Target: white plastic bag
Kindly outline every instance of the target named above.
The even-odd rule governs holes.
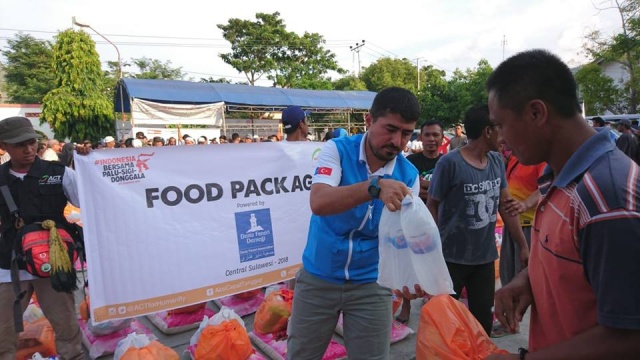
[[[114,354],[114,360],[119,360],[126,352],[129,348],[133,347],[138,348],[142,348],[147,346],[156,339],[154,335],[138,334],[134,332],[127,335],[127,337],[119,341],[116,347]]]
[[[87,321],[87,326],[89,330],[93,335],[98,336],[103,336],[111,334],[126,328],[130,326],[133,319],[131,317],[130,319],[112,320],[96,324],[94,322],[92,318]]]
[[[219,312],[210,318],[205,315],[197,330],[192,336],[190,340],[190,346],[196,345],[198,342],[203,329],[210,325],[218,325],[224,321],[228,321],[232,319],[236,319],[244,328],[245,326],[244,322],[240,316],[235,313],[235,311],[223,305]]]
[[[380,255],[378,283],[383,286],[393,289],[401,289],[406,285],[412,292],[415,284],[419,284],[424,291],[431,295],[446,294],[453,294],[453,284],[444,260],[439,232],[434,220],[421,199],[407,195],[403,201],[401,211],[391,212],[384,208],[379,227],[379,251]]]

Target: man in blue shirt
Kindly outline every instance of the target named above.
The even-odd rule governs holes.
[[[388,88],[378,93],[366,118],[367,134],[331,139],[324,147],[319,157],[310,194],[311,218],[307,244],[303,254],[303,266],[297,276],[296,292],[289,326],[288,359],[321,359],[329,343],[341,312],[344,320],[344,340],[350,359],[388,359],[392,324],[391,301],[392,290],[378,285],[378,227],[383,205],[391,211],[400,210],[402,200],[409,193],[418,198],[419,186],[417,170],[400,153],[410,138],[420,113],[419,103],[410,91],[399,88]]]

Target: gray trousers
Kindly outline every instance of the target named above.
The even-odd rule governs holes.
[[[389,359],[391,329],[392,325],[391,300],[391,290],[380,286],[376,283],[358,284],[349,283],[337,284],[325,281],[308,273],[302,267],[297,276],[293,306],[288,329],[287,359],[310,360],[321,359],[326,350],[334,332],[340,313],[343,315],[344,340],[349,360],[363,359],[374,360]]]
[[[504,286],[510,282],[523,268],[519,258],[520,251],[520,247],[511,237],[505,226],[503,232],[502,243],[500,251],[499,266],[499,270],[501,285]],[[527,243],[530,249],[531,243],[531,226],[526,227],[522,227]]]
[[[49,320],[55,334],[56,349],[62,360],[83,360],[82,339],[77,319],[73,294],[58,292],[53,289],[49,278],[39,279],[20,282],[21,289],[28,291],[22,303],[23,312],[25,310],[34,291],[45,317]],[[15,360],[18,343],[18,336],[15,331],[13,317],[13,304],[15,297],[12,283],[0,283],[0,360]]]

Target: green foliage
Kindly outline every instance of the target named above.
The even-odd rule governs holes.
[[[256,13],[256,21],[231,18],[227,24],[216,25],[223,31],[223,36],[231,45],[231,52],[219,54],[220,58],[239,72],[245,74],[250,86],[264,76],[273,82],[273,86],[321,89],[329,88],[331,82],[325,77],[329,71],[346,72],[338,66],[335,54],[323,47],[325,41],[323,37],[316,33],[306,33],[301,36],[286,30],[286,26],[277,11],[271,14],[263,13]]]
[[[95,49],[95,44],[88,34],[83,31],[66,30],[56,35],[56,41],[53,47],[53,67],[56,78],[56,88],[44,96],[41,123],[47,122],[52,128],[58,138],[68,138],[74,141],[81,141],[87,139],[94,141],[115,133],[113,117],[113,105],[106,93],[104,75],[101,69],[99,57]]]
[[[46,93],[55,87],[55,77],[52,65],[52,51],[50,42],[36,39],[30,35],[20,34],[19,32],[14,39],[9,39],[7,49],[0,51],[6,60],[3,67],[6,83],[5,85],[7,94],[11,97],[11,102],[16,103],[36,104],[41,103]]]
[[[586,115],[594,115],[603,114],[607,111],[614,113],[625,109],[617,109],[622,94],[620,89],[616,87],[613,79],[605,75],[601,67],[596,64],[592,63],[582,67],[576,72],[575,77],[577,83],[583,100],[585,105],[585,111]]]
[[[480,103],[486,103],[487,96],[484,85],[488,77],[493,70],[486,59],[481,59],[476,69],[467,69],[463,71],[459,69],[455,70],[450,80],[445,80],[445,72],[431,67],[422,68],[421,73],[425,73],[425,82],[418,97],[421,104],[423,116],[427,119],[437,119],[442,121],[449,126],[458,123],[470,106]]]
[[[287,32],[285,46],[281,46],[276,52],[275,59],[277,65],[273,72],[269,73],[267,78],[273,81],[276,86],[287,88],[331,89],[330,81],[323,76],[329,71],[335,71],[341,74],[346,72],[340,67],[335,59],[336,55],[323,47],[326,42],[322,36],[316,33],[305,33],[302,37],[292,32]]]
[[[226,25],[218,23],[217,27],[223,31],[223,37],[231,43],[232,52],[219,54],[220,58],[239,72],[244,73],[251,86],[264,75],[277,67],[274,58],[278,46],[286,36],[286,32],[283,20],[279,19],[279,12],[273,14],[257,13],[255,22],[231,17]]]
[[[201,77],[200,82],[211,83],[223,83],[230,84],[233,82],[229,79],[223,78],[214,79],[213,77],[208,77],[210,78],[202,78]]]
[[[334,90],[367,90],[367,86],[362,80],[355,76],[351,75],[344,77],[337,80],[333,81],[332,85]]]
[[[374,63],[365,68],[359,76],[369,90],[377,92],[385,88],[395,86],[404,88],[416,93],[417,87],[417,70],[414,64],[409,59],[395,59],[384,57],[379,59]]]
[[[131,59],[138,69],[138,73],[132,74],[132,78],[143,79],[166,79],[179,80],[183,78],[185,74],[182,73],[182,67],[174,68],[171,65],[171,61],[165,61],[164,63],[159,60],[144,57]]]
[[[636,113],[638,106],[640,86],[640,75],[637,68],[640,63],[640,20],[638,16],[640,9],[640,0],[614,0],[609,8],[618,11],[621,19],[621,32],[610,37],[603,36],[601,32],[596,30],[586,36],[583,48],[593,61],[604,63],[612,62],[619,63],[629,75],[629,79],[622,86],[623,90],[617,100],[616,106],[619,112]]]

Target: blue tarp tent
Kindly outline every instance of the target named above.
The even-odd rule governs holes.
[[[155,102],[173,104],[203,104],[221,102],[226,104],[229,111],[240,111],[279,110],[290,105],[297,105],[315,112],[366,112],[370,108],[376,93],[368,91],[345,91],[289,89],[232,84],[195,82],[172,80],[156,80],[124,78],[119,81],[114,101],[116,112],[120,112],[123,107],[125,112],[130,112],[130,98],[136,98]]]

